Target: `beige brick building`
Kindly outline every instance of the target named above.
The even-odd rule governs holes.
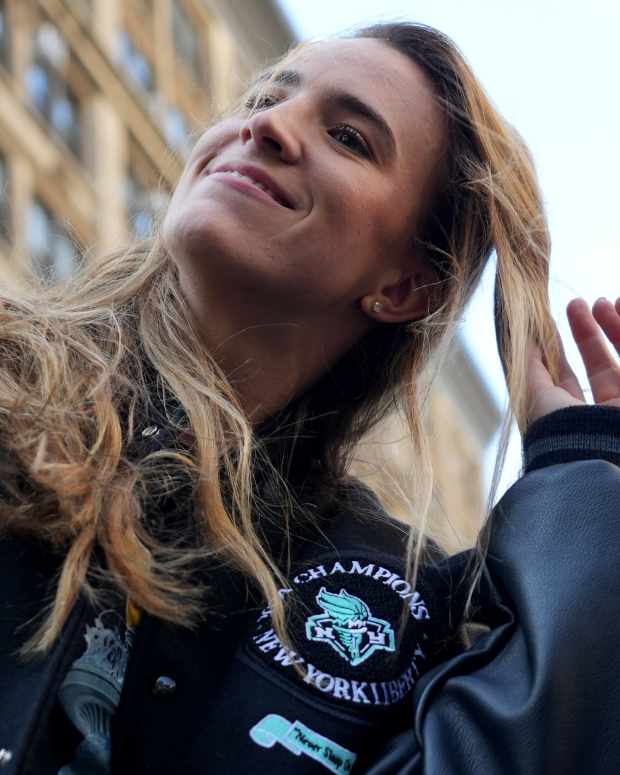
[[[84,250],[108,251],[147,231],[154,213],[165,206],[191,148],[192,136],[237,94],[255,67],[285,51],[295,41],[290,27],[273,0],[0,0],[0,285],[19,285],[31,269],[55,283],[71,274]],[[500,419],[492,399],[480,376],[458,343],[433,398],[430,421],[437,479],[436,525],[447,524],[446,513],[458,531],[437,530],[451,550],[472,542],[482,505],[480,466],[483,451]],[[381,445],[382,453],[364,451],[362,458],[375,461],[364,473],[382,491],[389,508],[401,518],[411,518],[389,483],[406,475],[412,463],[405,442]],[[380,431],[388,441],[399,436],[401,428],[395,417]]]
[[[190,148],[190,136],[233,97],[256,64],[276,54],[293,40],[287,25],[270,3],[248,3],[257,19],[257,34],[241,36],[235,3],[177,0],[0,0],[0,177],[5,194],[3,220],[6,238],[0,248],[2,280],[17,280],[29,255],[38,269],[59,278],[70,272],[74,259],[71,240],[106,251],[145,231],[152,211],[165,205]]]

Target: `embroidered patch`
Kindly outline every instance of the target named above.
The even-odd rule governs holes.
[[[249,734],[254,742],[265,748],[271,748],[278,743],[282,745],[297,756],[304,754],[318,762],[332,772],[337,774],[350,772],[357,757],[354,753],[328,738],[319,734],[299,721],[290,722],[283,717],[276,714],[268,714],[251,729]]]
[[[394,652],[395,648],[394,631],[387,621],[373,617],[369,607],[361,598],[351,595],[344,589],[337,594],[327,592],[323,586],[315,600],[325,613],[309,617],[306,624],[306,635],[309,640],[329,643],[337,653],[353,666],[360,664],[378,650],[383,649]]]
[[[280,590],[280,596],[287,601],[289,616],[288,632],[294,649],[284,648],[271,623],[271,609],[265,608],[259,615],[255,632],[249,644],[250,653],[277,670],[284,670],[290,679],[333,699],[351,704],[384,707],[402,702],[412,691],[417,679],[433,664],[429,652],[434,642],[435,627],[427,603],[418,589],[413,589],[396,569],[349,551],[318,560],[313,565],[300,568],[292,575],[290,588]],[[402,642],[397,641],[404,601],[410,612]],[[302,667],[301,677],[296,666]]]

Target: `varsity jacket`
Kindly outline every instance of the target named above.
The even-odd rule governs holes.
[[[352,483],[312,530],[298,533],[289,583],[279,594],[295,601],[289,623],[292,648],[281,643],[272,625],[270,611],[242,578],[226,566],[208,568],[213,594],[206,618],[192,631],[144,614],[134,634],[112,722],[111,771],[115,773],[316,773],[351,773],[429,775],[527,775],[620,772],[620,626],[618,590],[620,411],[590,405],[559,410],[534,422],[524,437],[524,474],[496,505],[491,522],[489,551],[482,583],[475,596],[477,619],[490,629],[467,648],[458,636],[464,601],[463,579],[470,552],[444,558],[437,551],[421,572],[414,590],[403,576],[404,533],[363,486]],[[58,705],[59,688],[80,653],[97,613],[82,598],[74,608],[59,640],[46,657],[23,663],[14,654],[47,597],[61,559],[36,542],[6,537],[0,544],[0,751],[0,773],[56,775],[81,741]],[[167,447],[165,429],[148,424],[147,444]],[[401,631],[400,615],[404,601],[408,612]]]

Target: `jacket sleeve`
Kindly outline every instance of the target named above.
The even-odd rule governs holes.
[[[493,510],[488,556],[480,592],[481,618],[491,628],[468,649],[447,659],[421,678],[413,691],[412,729],[394,738],[366,773],[372,775],[546,775],[550,773],[604,775],[620,771],[620,409],[592,405],[559,410],[539,419],[528,430],[523,441],[524,474],[504,495]]]

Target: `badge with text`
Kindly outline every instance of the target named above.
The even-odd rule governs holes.
[[[329,738],[319,734],[299,721],[290,722],[282,716],[275,714],[268,714],[250,729],[250,736],[254,742],[265,748],[270,748],[279,743],[296,756],[304,754],[318,762],[335,774],[350,773],[357,755]]]
[[[271,612],[268,607],[259,614],[256,630],[251,640],[250,651],[276,670],[284,670],[292,680],[299,681],[334,699],[358,705],[390,706],[403,701],[428,665],[427,650],[431,624],[429,607],[418,590],[413,588],[396,568],[353,554],[341,553],[296,570],[289,588],[280,590],[280,596],[290,605],[289,634],[296,650],[284,648],[271,624]],[[408,609],[408,619],[402,642],[396,643],[404,606]],[[304,679],[294,668],[299,665],[304,672]]]

